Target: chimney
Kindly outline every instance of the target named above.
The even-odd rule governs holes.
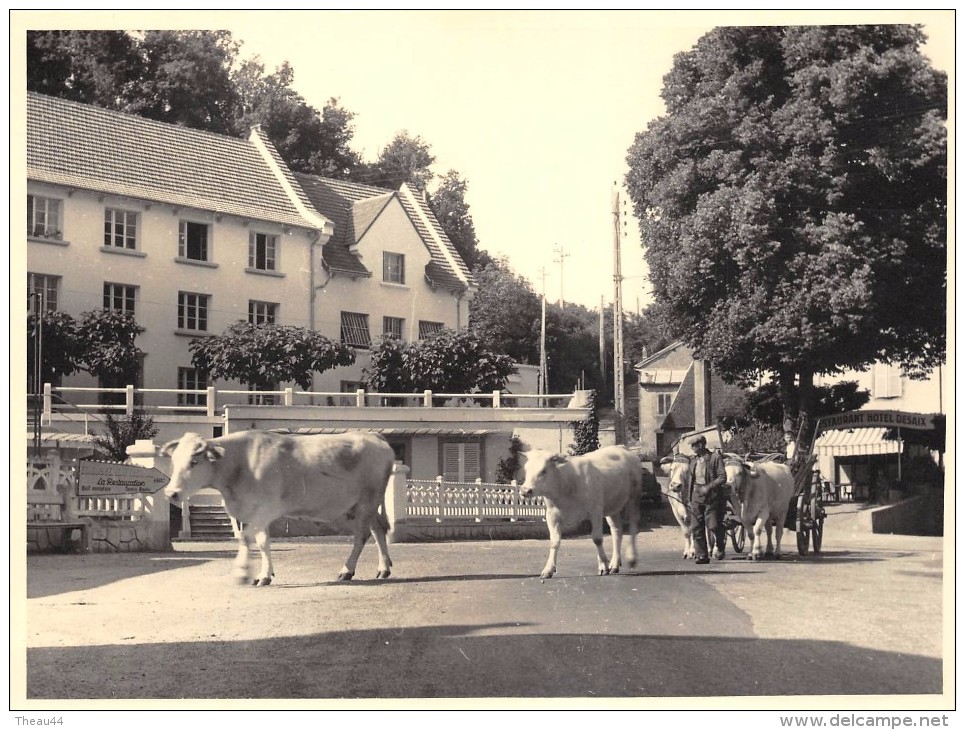
[[[694,409],[695,430],[700,430],[712,424],[711,378],[711,370],[707,360],[696,360],[694,364],[695,377],[694,384],[695,393],[694,398]]]

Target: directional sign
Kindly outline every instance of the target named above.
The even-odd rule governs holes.
[[[97,496],[139,494],[153,494],[168,484],[170,478],[156,469],[118,463],[83,460],[79,462],[78,496]]]

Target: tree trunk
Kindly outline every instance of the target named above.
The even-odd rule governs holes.
[[[814,372],[808,369],[802,369],[799,374],[799,382],[798,397],[800,422],[799,426],[801,435],[798,441],[798,448],[810,451],[814,425],[815,403]]]
[[[778,371],[777,376],[780,400],[783,408],[783,427],[785,431],[796,431],[796,427],[799,410],[798,392],[795,386],[795,372],[788,368],[783,368]]]

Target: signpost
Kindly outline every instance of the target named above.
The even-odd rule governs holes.
[[[153,494],[169,484],[170,478],[157,469],[119,463],[82,460],[79,464],[78,475],[78,496],[92,497],[118,495]]]

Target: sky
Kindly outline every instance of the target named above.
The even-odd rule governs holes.
[[[370,162],[402,130],[427,142],[436,158],[435,174],[455,169],[468,184],[467,200],[481,247],[493,256],[506,256],[512,269],[552,302],[561,298],[593,308],[614,300],[614,192],[620,195],[620,258],[624,310],[634,312],[648,305],[650,288],[637,223],[622,184],[627,169],[626,154],[636,134],[665,112],[659,91],[676,53],[690,49],[702,35],[719,25],[837,22],[924,22],[932,40],[926,50],[937,67],[951,70],[954,41],[954,15],[948,11],[849,11],[841,13],[802,11],[493,11],[429,10],[225,11],[152,13],[110,12],[105,18],[117,28],[216,28],[228,30],[242,43],[241,58],[259,56],[270,72],[286,60],[294,67],[294,89],[319,110],[331,96],[355,115],[352,147]],[[95,14],[87,12],[80,22],[89,24]]]

